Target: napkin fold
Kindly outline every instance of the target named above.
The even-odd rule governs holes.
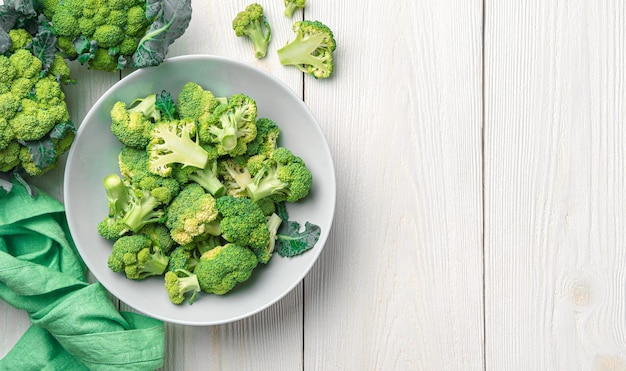
[[[119,312],[111,301],[106,290],[98,283],[88,284],[85,279],[85,266],[77,252],[68,228],[63,205],[40,190],[36,197],[32,197],[22,185],[15,183],[9,195],[0,195],[0,297],[14,307],[27,311],[32,324],[5,357],[0,360],[0,370],[155,370],[163,365],[165,330],[161,321],[131,312]]]

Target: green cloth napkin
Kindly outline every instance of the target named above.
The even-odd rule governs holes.
[[[31,197],[23,186],[16,184],[8,195],[0,195],[0,297],[14,307],[27,311],[32,324],[9,353],[0,362],[0,370],[153,370],[163,365],[165,330],[161,321],[131,312],[118,312],[104,288],[99,283],[89,284],[85,281],[85,267],[76,250],[68,229],[63,205],[39,190],[36,197]]]

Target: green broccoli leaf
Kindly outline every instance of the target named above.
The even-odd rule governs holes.
[[[97,41],[90,40],[85,37],[81,35],[73,41],[73,45],[78,55],[77,59],[79,63],[84,64],[91,60],[95,58],[95,53],[97,49]]]
[[[306,222],[304,231],[300,232],[300,223],[293,221],[284,221],[278,231],[276,243],[276,250],[280,256],[287,257],[292,257],[303,253],[313,248],[319,239],[321,232],[321,228],[313,223]]]
[[[34,163],[38,168],[43,169],[51,165],[55,162],[57,157],[57,153],[54,147],[54,144],[51,139],[47,134],[42,139],[33,141],[20,141],[20,144],[28,148]]]
[[[136,68],[140,68],[159,65],[166,57],[169,46],[178,38],[182,35],[190,23],[192,11],[190,0],[148,0],[146,6],[146,14],[148,18],[155,18],[145,35],[139,42],[137,49],[132,57],[133,65]]]
[[[60,123],[54,126],[52,130],[51,130],[49,134],[50,138],[55,139],[60,139],[64,137],[68,131],[76,131],[76,128],[73,122],[68,120],[67,122]]]
[[[171,121],[172,120],[177,119],[176,105],[170,93],[164,90],[162,92],[156,95],[155,103],[155,107],[162,113],[164,117]]]
[[[30,32],[32,31],[32,25],[27,25],[37,14],[34,8],[34,4],[32,0],[6,0],[3,5],[0,5],[0,54],[3,54],[7,52],[11,45],[11,41],[8,34],[9,31],[17,26],[25,29]]]
[[[56,38],[48,27],[42,26],[40,31],[25,48],[31,52],[37,58],[42,61],[42,76],[47,72],[54,60],[56,53]]]

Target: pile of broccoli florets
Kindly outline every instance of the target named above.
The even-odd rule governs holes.
[[[24,29],[10,29],[7,34],[9,38],[6,52],[0,54],[0,173],[23,172],[32,176],[39,176],[56,166],[60,155],[68,151],[75,137],[75,127],[70,118],[62,86],[71,82],[69,67],[60,55],[54,53],[46,53],[44,39],[51,35],[45,31],[31,34]]]
[[[279,145],[280,127],[269,118],[258,117],[256,101],[243,93],[220,98],[195,82],[187,82],[174,100],[169,92],[164,91],[139,98],[132,102],[116,102],[111,109],[111,131],[123,145],[118,157],[119,171],[106,177],[103,182],[109,213],[98,225],[98,234],[114,242],[108,263],[113,272],[122,272],[130,279],[142,279],[152,276],[163,276],[167,293],[172,303],[193,302],[199,292],[222,295],[249,278],[257,265],[268,263],[274,254],[281,225],[289,226],[284,205],[307,197],[312,185],[312,174],[304,161],[290,150]],[[316,236],[309,245],[300,247],[284,256],[300,254],[310,248],[316,240]]]

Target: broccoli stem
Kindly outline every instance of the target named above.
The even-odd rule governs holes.
[[[327,68],[319,57],[312,55],[312,54],[318,47],[322,46],[325,36],[322,32],[305,38],[299,37],[299,36],[290,43],[277,50],[280,63],[284,65],[292,65],[296,66],[304,72],[307,72],[305,68],[301,65],[311,65],[319,69],[323,69]]]
[[[165,271],[167,267],[169,262],[169,258],[167,256],[157,252],[150,255],[150,259],[143,265],[142,269],[143,275],[149,276],[152,275],[162,275]]]
[[[219,197],[224,193],[225,188],[223,184],[217,177],[213,172],[205,170],[188,175],[189,180],[193,181],[201,185],[203,188],[214,196]]]
[[[277,193],[283,192],[287,189],[288,185],[277,178],[275,170],[268,173],[266,171],[260,171],[255,177],[254,181],[246,186],[247,191],[252,201],[256,202],[259,200]]]
[[[294,2],[288,2],[290,3],[286,4],[284,12],[284,15],[291,18],[297,8],[296,3]]]
[[[255,53],[255,57],[259,59],[265,57],[268,47],[268,42],[269,34],[266,36],[263,31],[263,24],[261,21],[252,22],[248,30],[247,34],[252,41]],[[269,25],[265,22],[266,27]]]
[[[161,210],[155,210],[160,204],[158,200],[151,195],[148,191],[143,191],[143,197],[136,197],[136,200],[132,203],[130,208],[124,217],[122,222],[128,226],[133,232],[137,232],[147,224],[159,221],[165,213]]]
[[[118,218],[128,202],[128,194],[126,186],[117,174],[109,174],[103,181],[104,186],[107,196],[109,211],[109,217],[114,218]]]

